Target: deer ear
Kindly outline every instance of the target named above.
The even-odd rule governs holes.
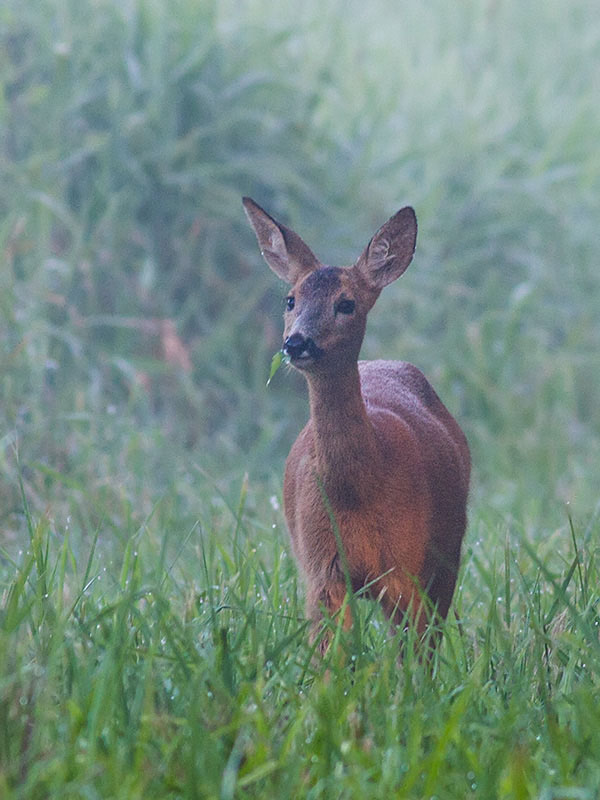
[[[301,276],[322,266],[310,249],[294,231],[277,222],[249,197],[244,197],[242,201],[245,212],[256,234],[262,255],[269,266],[276,274],[290,285],[294,285]]]
[[[375,234],[358,261],[356,267],[364,279],[371,288],[379,290],[401,276],[412,260],[416,244],[417,228],[417,222],[414,210],[410,207],[404,207],[388,220]]]

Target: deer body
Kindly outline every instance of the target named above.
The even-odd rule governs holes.
[[[421,611],[424,592],[444,618],[453,596],[465,527],[470,465],[469,449],[463,433],[422,373],[410,363],[394,361],[357,361],[365,330],[366,316],[384,286],[402,274],[412,259],[416,238],[416,219],[411,208],[402,209],[379,230],[352,268],[323,267],[297,234],[276,222],[247,197],[244,204],[265,258],[270,267],[292,286],[287,302],[284,347],[294,365],[304,373],[309,389],[310,419],[291,449],[286,464],[284,483],[285,514],[295,555],[305,575],[307,587],[307,611],[317,627],[323,608],[332,615],[342,606],[347,586],[331,520],[332,511],[343,545],[354,592],[368,585],[370,595],[379,598],[388,617],[399,623],[409,609],[420,631],[425,627],[430,613]]]

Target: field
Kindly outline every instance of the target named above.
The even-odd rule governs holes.
[[[600,102],[600,17],[592,0],[429,2],[333,0],[272,4],[264,0],[123,0],[5,0],[0,8],[0,796],[1,800],[181,798],[478,798],[592,800],[600,796]],[[404,204],[414,205],[420,223],[416,257],[404,277],[385,291],[371,314],[362,356],[408,359],[422,368],[467,432],[474,462],[469,521],[455,601],[430,668],[411,655],[398,662],[401,633],[392,635],[378,607],[361,600],[358,625],[348,637],[334,627],[333,643],[322,663],[314,658],[303,610],[303,588],[290,552],[281,505],[283,459],[308,414],[304,381],[284,369],[265,387],[271,355],[280,347],[283,288],[264,264],[242,211],[241,195],[249,195],[298,231],[326,263],[351,263],[379,225]]]

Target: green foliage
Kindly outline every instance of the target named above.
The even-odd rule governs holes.
[[[296,7],[260,0],[124,0],[5,0],[0,8],[0,531],[0,794],[1,798],[302,797],[596,797],[599,790],[598,542],[600,161],[597,86],[600,20],[592,0],[472,3],[311,0]],[[383,293],[369,320],[364,357],[407,358],[423,368],[468,433],[475,461],[470,520],[455,607],[431,666],[419,663],[407,645],[403,662],[377,606],[353,599],[360,627],[349,637],[330,619],[332,645],[323,664],[314,660],[278,500],[284,455],[307,416],[303,380],[288,370],[265,388],[270,356],[280,345],[282,288],[263,263],[240,207],[246,193],[300,233],[325,263],[351,263],[379,225],[404,203],[414,205],[420,222],[417,254],[407,274]]]
[[[2,185],[12,187],[0,200],[7,268],[3,305],[9,365],[16,361],[23,371],[5,393],[9,420],[24,414],[40,434],[45,425],[27,396],[45,393],[45,415],[54,419],[67,410],[81,419],[105,413],[107,407],[130,414],[142,424],[156,418],[182,446],[196,445],[215,450],[215,461],[233,459],[237,448],[261,444],[270,402],[264,390],[265,363],[279,338],[275,325],[279,303],[269,271],[257,265],[254,241],[241,212],[241,192],[254,193],[273,207],[285,203],[320,209],[320,226],[330,221],[328,192],[320,163],[338,148],[321,135],[317,142],[306,130],[315,93],[254,64],[250,46],[221,33],[216,7],[210,2],[180,2],[169,7],[149,2],[56,3],[48,1],[33,9],[11,2],[3,9],[4,149],[1,167]],[[65,458],[65,431],[42,431],[53,443],[52,463]],[[282,47],[281,37],[260,38],[263,46]]]
[[[334,636],[324,662],[316,661],[306,633],[293,566],[282,544],[283,520],[279,509],[252,511],[257,499],[244,483],[238,503],[225,503],[209,493],[198,497],[199,519],[185,534],[165,524],[161,507],[143,526],[122,526],[122,540],[109,548],[98,538],[77,553],[82,531],[27,513],[28,545],[12,559],[5,553],[0,635],[1,706],[0,779],[4,797],[298,797],[303,796],[380,797],[383,792],[398,796],[591,797],[600,785],[598,730],[600,668],[597,519],[587,533],[574,530],[571,545],[558,555],[555,541],[540,552],[515,535],[507,536],[504,559],[479,542],[467,548],[455,607],[461,623],[452,617],[444,627],[442,644],[429,664],[418,661],[410,646],[405,646],[403,663],[398,662],[399,633],[392,637],[376,606],[358,603],[357,630],[346,636],[333,619]],[[479,520],[489,538],[497,535]]]
[[[271,360],[271,364],[269,372],[269,376],[266,385],[269,386],[271,382],[275,375],[282,365],[291,363],[289,357],[284,354],[283,350],[278,350],[273,356]]]

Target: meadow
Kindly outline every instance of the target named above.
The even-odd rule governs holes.
[[[181,798],[479,798],[589,800],[600,796],[600,149],[600,18],[592,0],[429,2],[310,0],[296,7],[259,0],[36,0],[3,0],[0,10],[0,792],[1,800]],[[249,195],[300,233],[325,263],[352,263],[377,227],[404,204],[414,205],[420,223],[416,256],[405,276],[383,293],[369,320],[362,357],[403,358],[421,367],[466,431],[474,458],[469,520],[455,600],[430,667],[415,658],[409,643],[399,664],[400,639],[414,632],[391,634],[378,607],[364,601],[352,636],[337,630],[323,663],[314,658],[303,610],[303,589],[288,542],[280,499],[284,457],[308,414],[304,381],[281,369],[266,388],[270,359],[280,344],[284,288],[264,265],[242,211],[241,195]]]

